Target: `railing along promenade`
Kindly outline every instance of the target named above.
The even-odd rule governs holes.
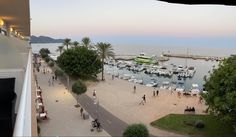
[[[20,99],[20,102],[19,106],[16,120],[14,130],[13,136],[21,137],[25,136],[29,136],[33,135],[31,133],[32,126],[31,128],[31,58],[32,54],[31,53],[31,49],[29,52],[27,64],[27,68],[26,68],[24,80],[23,87]]]

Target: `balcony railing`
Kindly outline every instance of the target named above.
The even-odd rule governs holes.
[[[25,74],[23,87],[20,99],[20,102],[16,119],[13,136],[31,136],[32,132],[31,131],[32,128],[31,123],[31,57],[32,59],[31,49],[29,52],[27,66]]]

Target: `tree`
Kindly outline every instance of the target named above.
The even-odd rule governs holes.
[[[123,134],[123,137],[149,137],[149,132],[146,126],[142,124],[131,124],[133,125],[129,125],[126,129]]]
[[[79,95],[80,95],[86,92],[87,90],[87,88],[83,81],[79,80],[77,80],[72,86],[72,92],[76,94],[77,96],[77,100],[76,98],[77,102],[77,106],[79,104],[78,101],[78,99]]]
[[[44,58],[48,57],[48,54],[50,54],[50,50],[47,48],[42,48],[42,50],[41,48],[39,52],[42,58]]]
[[[78,47],[79,45],[80,44],[76,41],[75,41],[71,44],[75,47]]]
[[[220,63],[218,69],[213,69],[213,72],[211,73],[209,78],[206,78],[206,82],[204,85],[204,89],[208,92],[201,95],[205,99],[206,103],[209,107],[210,112],[214,114],[219,116],[222,120],[234,123],[234,127],[236,127],[236,56],[233,57],[233,56],[226,59]]]
[[[64,50],[64,46],[58,46],[58,49],[56,51],[58,52],[59,50],[60,56],[63,50]]]
[[[104,80],[104,61],[105,59],[110,57],[114,58],[114,54],[115,55],[112,48],[111,44],[107,43],[99,42],[96,46],[98,54],[102,62],[102,80]]]
[[[72,48],[67,50],[61,54],[62,55],[58,57],[57,62],[60,68],[62,68],[63,71],[72,76],[79,76],[81,77],[94,76],[100,72],[101,70],[102,64],[100,60],[99,61],[98,56],[95,51],[89,50],[85,47],[81,46],[82,47]]]
[[[91,41],[89,37],[85,37],[83,38],[82,39],[82,45],[86,47],[86,48],[90,48],[91,44]]]
[[[71,45],[71,39],[67,38],[66,38],[63,43],[64,47],[65,45],[67,50],[68,50],[68,46]]]

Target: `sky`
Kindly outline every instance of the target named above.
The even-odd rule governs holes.
[[[152,44],[160,43],[163,44],[175,44],[179,45],[188,44],[224,46],[222,45],[236,46],[236,6],[212,5],[191,5],[173,4],[152,0],[30,0],[31,22],[31,34],[36,36],[43,35],[58,38],[71,38],[79,41],[82,37],[87,36],[96,41],[106,41],[118,44],[143,44],[147,43]]]

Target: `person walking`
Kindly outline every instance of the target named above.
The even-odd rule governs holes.
[[[50,87],[51,85],[51,79],[49,77],[48,83]]]
[[[153,95],[155,98],[155,90],[153,90]]]
[[[141,104],[144,105],[144,98],[142,96],[142,99],[140,103],[139,104],[140,106]]]
[[[96,96],[96,90],[94,90],[93,93],[93,97],[95,100]]]
[[[158,96],[159,92],[159,90],[156,90],[156,96]]]
[[[145,103],[146,103],[146,100],[145,93],[142,98]]]
[[[136,93],[136,85],[134,85],[134,93]]]
[[[81,106],[80,112],[82,118],[83,115],[83,108]]]

